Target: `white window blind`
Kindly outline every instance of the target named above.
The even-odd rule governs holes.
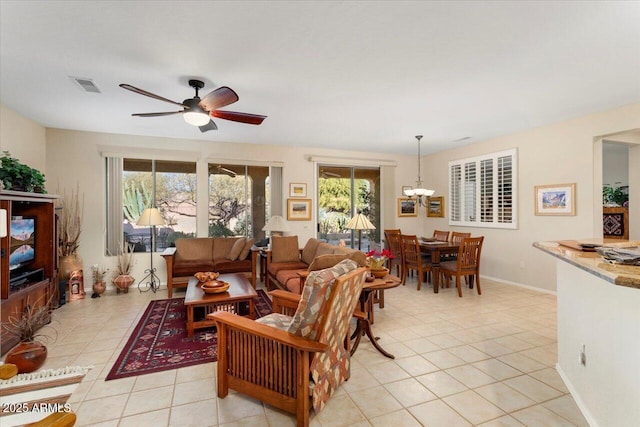
[[[449,162],[449,225],[517,229],[517,149],[512,149],[501,152]]]

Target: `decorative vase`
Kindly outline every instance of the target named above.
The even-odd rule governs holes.
[[[378,278],[382,278],[389,274],[389,270],[390,269],[382,267],[384,268],[371,268],[371,273],[374,277]]]
[[[127,294],[129,286],[135,282],[135,279],[131,276],[127,274],[128,275],[120,275],[116,277],[113,281],[113,283],[117,290],[117,293],[120,293],[122,291]]]
[[[18,373],[30,373],[40,368],[46,360],[47,354],[47,348],[42,343],[35,341],[23,341],[18,344],[8,352],[5,359],[5,363],[12,363],[18,367]]]
[[[58,276],[59,280],[63,281],[68,282],[71,274],[74,271],[81,270],[82,266],[75,254],[73,255],[61,256],[59,259],[59,271]]]
[[[105,292],[106,288],[106,284],[103,282],[95,282],[92,287],[94,294],[97,294],[98,296]]]

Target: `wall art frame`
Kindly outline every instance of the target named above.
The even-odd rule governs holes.
[[[576,216],[576,183],[569,183],[567,184],[539,185],[534,187],[534,197],[535,215],[570,216]]]
[[[307,184],[305,183],[290,183],[289,186],[289,197],[302,198],[306,198],[307,196]]]
[[[417,213],[418,209],[417,204],[417,200],[412,198],[397,198],[397,213],[398,217],[417,217]]]
[[[432,197],[427,197],[427,202],[426,217],[445,217],[444,211],[445,207],[444,202],[444,196],[434,196],[436,197],[430,196]]]
[[[294,221],[302,221],[311,220],[312,199],[305,199],[291,198],[287,200],[287,220]]]

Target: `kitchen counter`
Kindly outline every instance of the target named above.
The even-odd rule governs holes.
[[[569,241],[535,242],[533,246],[555,257],[563,260],[606,281],[616,285],[640,289],[640,266],[631,266],[615,264],[611,264],[604,261],[602,257],[595,252],[589,252],[576,249],[580,243],[601,245],[615,247],[634,247],[640,245],[640,241],[635,241],[621,242],[620,240],[606,239],[579,239],[581,240]]]
[[[587,239],[575,241],[535,242],[533,246],[556,258],[557,299],[557,332],[558,362],[556,368],[588,423],[591,427],[637,427],[640,413],[640,338],[640,267],[605,263],[592,247],[580,246],[585,244],[624,247],[637,246],[638,242],[628,242]]]

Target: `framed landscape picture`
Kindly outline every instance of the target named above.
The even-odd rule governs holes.
[[[298,220],[302,221],[307,220],[311,220],[311,213],[312,199],[287,199],[287,219],[293,221]]]
[[[427,217],[444,217],[444,196],[439,196],[435,197],[427,197],[427,209],[426,211]]]
[[[290,192],[289,197],[299,197],[303,198],[307,197],[307,184],[305,183],[290,183]]]
[[[564,184],[535,186],[534,196],[535,198],[535,215],[566,215],[570,216],[575,215],[575,199],[576,183]]]
[[[417,216],[417,206],[416,199],[406,198],[397,198],[398,208],[398,217],[413,217]]]

